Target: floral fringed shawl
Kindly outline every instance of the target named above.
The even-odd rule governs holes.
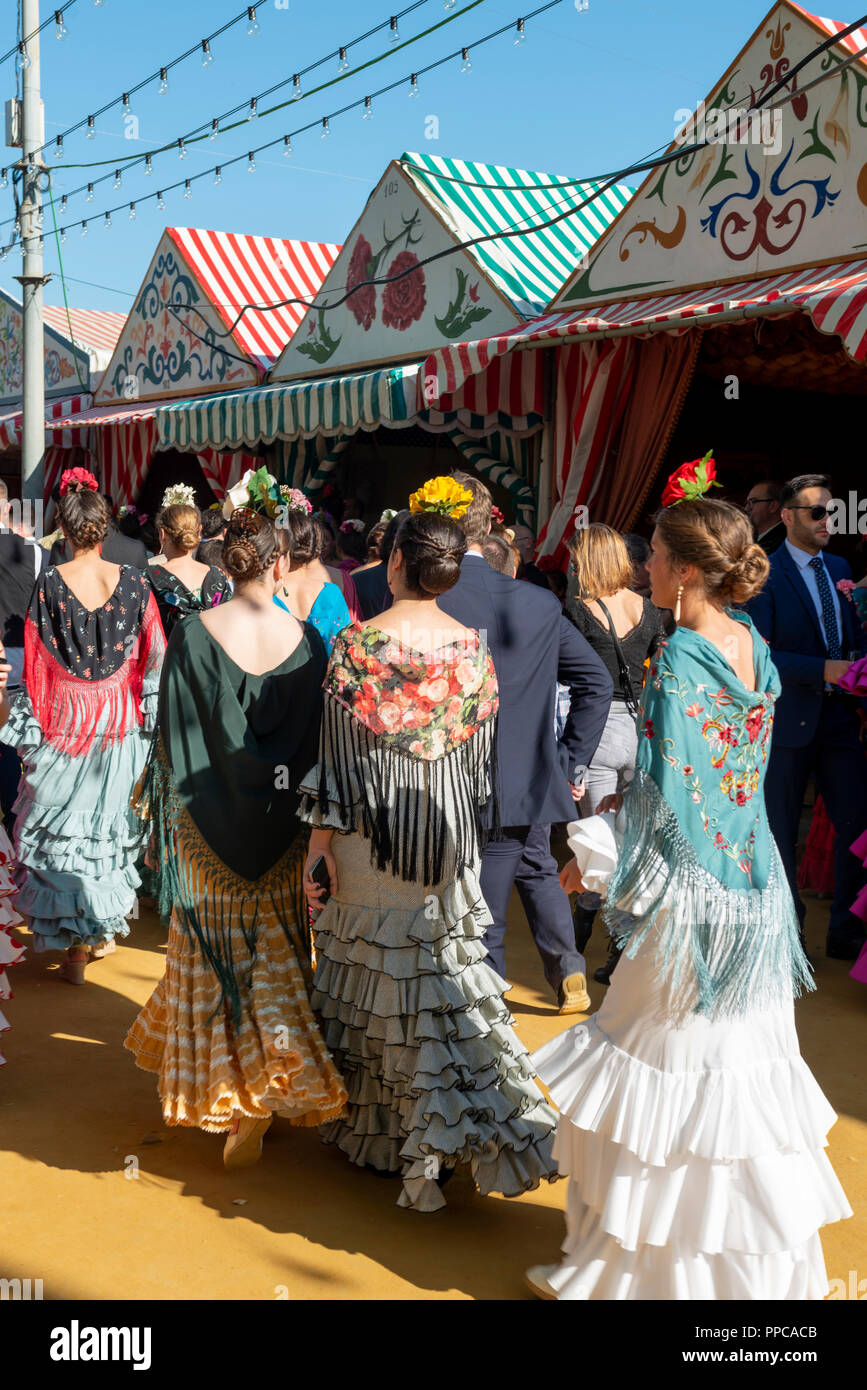
[[[302,816],[313,824],[330,825],[344,832],[356,831],[370,841],[372,863],[402,879],[432,885],[457,878],[481,853],[480,807],[491,804],[491,822],[496,832],[495,744],[498,703],[497,684],[492,660],[477,638],[436,648],[428,654],[408,648],[374,627],[354,625],[337,636],[324,687],[324,707],[319,763],[303,782]]]
[[[678,628],[653,656],[643,692],[636,774],[625,795],[622,822],[625,828],[617,866],[608,891],[606,915],[610,930],[631,957],[653,931],[661,971],[690,1010],[713,1016],[736,1013],[814,987],[800,942],[792,897],[768,823],[763,790],[779,678],[766,644],[745,613],[730,611],[729,616],[744,624],[755,655],[756,690],[747,690],[715,645],[690,629]]]
[[[121,566],[118,584],[108,601],[99,610],[86,610],[66,584],[59,569],[51,567],[38,580],[26,621],[24,679],[27,692],[44,740],[59,751],[74,756],[87,755],[96,744],[103,750],[143,724],[142,698],[151,685],[154,692],[165,649],[165,639],[155,599],[145,576],[135,567]]]
[[[156,864],[160,912],[167,922],[174,909],[181,926],[197,940],[203,956],[221,983],[221,999],[240,1017],[240,986],[231,949],[232,930],[239,928],[252,945],[259,925],[267,919],[280,922],[308,985],[311,981],[309,936],[303,894],[304,828],[298,820],[298,783],[316,755],[326,654],[320,635],[307,624],[297,649],[275,670],[254,677],[235,665],[195,614],[176,626],[169,643],[160,691],[157,742],[138,797],[139,815],[153,823],[152,854]]]

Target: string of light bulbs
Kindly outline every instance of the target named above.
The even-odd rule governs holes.
[[[469,49],[462,48],[372,93],[284,135],[222,162],[214,168],[164,186],[156,195],[158,207],[162,194],[183,186],[185,190],[198,180],[213,175],[216,183],[222,182],[222,171],[245,158],[254,164],[255,156],[282,143],[287,157],[292,155],[292,139],[311,129],[320,128],[324,139],[330,132],[330,121],[356,107],[363,107],[366,120],[372,118],[372,100],[409,82],[411,97],[419,96],[418,80],[420,76],[461,55],[463,72],[472,70]],[[123,173],[143,162],[145,175],[152,176],[154,157],[176,150],[180,159],[187,159],[191,147],[250,124],[249,118],[218,129],[219,117],[212,122],[210,135],[188,134],[126,161],[104,161],[91,165],[72,165],[66,167],[88,169],[115,165],[114,171],[93,179],[61,196],[60,215],[65,214],[70,200],[84,193],[86,202],[94,201],[96,186],[112,179],[114,189],[122,188]],[[480,5],[485,0],[470,0],[462,9],[456,9],[443,20],[400,44],[398,48],[379,55],[357,68],[336,77],[301,95],[300,100],[331,87],[362,70],[386,60],[395,52],[416,43]],[[251,108],[257,117],[263,118],[297,104],[295,98],[258,113],[257,98],[252,97]],[[523,36],[523,29],[517,31],[517,24],[525,24],[523,19],[495,31],[471,45],[477,48],[513,28]],[[564,0],[548,0],[534,15],[561,4]],[[0,190],[8,186],[8,169],[0,169]],[[17,217],[0,221],[0,228],[15,223]],[[143,194],[136,202],[147,202],[154,194]],[[124,205],[120,204],[108,212],[118,212]]]
[[[216,30],[140,81],[126,86],[122,93],[62,131],[54,140],[54,158],[63,158],[64,140],[86,126],[88,139],[96,138],[96,119],[120,104],[124,117],[132,114],[130,102],[132,97],[154,82],[159,81],[158,95],[166,95],[169,91],[168,74],[176,67],[199,53],[203,68],[209,69],[215,63],[210,44],[238,24],[246,20],[248,35],[255,36],[260,31],[256,5],[248,5],[239,13]],[[415,0],[409,5],[355,38],[312,63],[289,79],[268,90],[275,91],[292,79],[297,85],[303,76],[337,57],[340,64],[339,72],[343,73],[349,70],[348,51],[383,30],[389,30],[391,44],[399,43],[399,20],[430,1]],[[43,145],[27,154],[31,160],[48,148],[51,141],[46,141]],[[264,92],[251,100],[260,100],[270,92]],[[72,167],[95,167],[95,165],[73,165]]]
[[[12,57],[16,57],[16,67],[19,72],[30,65],[30,60],[27,50],[27,45],[53,23],[57,26],[57,37],[61,39],[67,36],[68,31],[65,31],[64,14],[76,4],[78,0],[66,0],[61,9],[54,10],[39,26],[28,35],[19,40],[15,45],[4,54],[0,56],[0,65]],[[93,0],[95,7],[101,7],[105,4],[105,0]]]

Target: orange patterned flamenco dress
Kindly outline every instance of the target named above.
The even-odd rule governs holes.
[[[139,811],[152,819],[161,911],[170,928],[165,974],[124,1040],[140,1068],[157,1073],[164,1123],[228,1134],[236,1121],[266,1123],[275,1113],[298,1125],[317,1125],[340,1114],[347,1094],[317,1026],[307,995],[312,984],[309,936],[301,880],[307,840],[297,816],[297,783],[314,758],[318,735],[326,654],[319,634],[307,624],[297,649],[277,669],[254,676],[237,667],[194,614],[176,626],[169,643],[160,695],[158,745],[144,784]]]
[[[0,1003],[13,997],[5,969],[16,964],[24,956],[24,947],[15,937],[16,928],[22,925],[22,919],[14,907],[16,891],[12,876],[13,849],[5,830],[0,825]],[[0,1034],[8,1030],[9,1024],[0,1009]],[[5,1059],[0,1051],[0,1065],[4,1065]]]

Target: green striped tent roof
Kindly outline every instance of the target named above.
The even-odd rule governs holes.
[[[482,269],[522,316],[533,317],[542,312],[577,268],[580,261],[631,198],[635,190],[624,184],[614,185],[585,207],[553,226],[539,229],[537,225],[592,196],[603,186],[597,182],[575,182],[567,177],[415,153],[404,153],[399,163],[462,241],[491,232],[526,227],[524,235],[486,242],[470,250]]]

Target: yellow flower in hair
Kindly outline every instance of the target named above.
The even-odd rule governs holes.
[[[429,480],[409,498],[410,511],[414,514],[425,512],[449,516],[455,520],[463,516],[472,501],[472,493],[449,476],[440,476]]]

